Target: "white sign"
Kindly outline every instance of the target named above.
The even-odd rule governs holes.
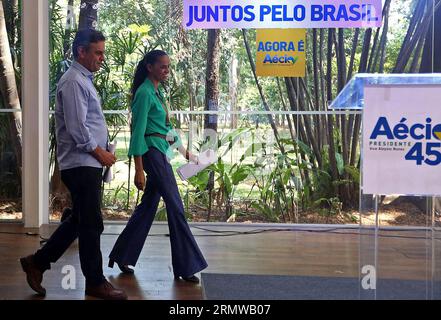
[[[441,85],[386,85],[384,86],[366,86],[364,94],[365,102],[363,111],[362,188],[364,194],[441,195]]]

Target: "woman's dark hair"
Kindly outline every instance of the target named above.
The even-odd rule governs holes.
[[[168,54],[167,53],[161,50],[153,50],[149,52],[144,56],[144,57],[138,64],[135,71],[134,78],[131,89],[131,98],[133,99],[137,90],[142,83],[144,82],[148,75],[147,66],[148,64],[152,65],[157,62],[158,58],[162,56],[166,56]]]
[[[87,51],[91,43],[97,43],[106,40],[105,36],[99,31],[91,29],[82,29],[77,32],[74,39],[72,46],[72,50],[74,58],[77,59],[79,55],[78,52],[78,48],[80,47],[84,47]]]

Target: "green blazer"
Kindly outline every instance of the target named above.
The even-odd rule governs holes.
[[[173,156],[173,150],[183,144],[181,140],[174,129],[171,123],[166,123],[166,118],[167,114],[163,107],[167,108],[163,94],[159,89],[156,93],[153,83],[147,78],[137,90],[131,104],[132,120],[132,126],[129,150],[128,156],[140,156],[146,153],[150,147],[155,147],[171,159]],[[145,136],[152,133],[158,133],[166,136],[169,132],[174,136],[176,141],[171,149],[170,144],[163,138],[155,136]]]

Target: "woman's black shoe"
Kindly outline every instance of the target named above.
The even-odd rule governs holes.
[[[135,271],[127,266],[129,265],[124,265],[117,263],[118,266],[122,273],[129,274],[133,274],[134,272]],[[111,268],[113,268],[115,261],[111,260],[110,259],[108,266]]]
[[[175,280],[179,280],[181,278],[185,281],[194,283],[198,283],[200,282],[198,277],[194,275],[192,275],[188,277],[178,276],[176,275],[174,276]]]

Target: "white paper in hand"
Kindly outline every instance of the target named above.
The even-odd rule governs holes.
[[[113,179],[114,177],[113,172],[113,168],[114,166],[110,167],[106,167],[104,172],[104,176],[103,179],[105,183],[110,183]],[[113,142],[115,143],[109,143],[108,146],[108,152],[115,154],[117,141]]]
[[[209,149],[201,153],[198,157],[198,162],[197,164],[192,162],[190,162],[178,168],[177,171],[178,174],[182,180],[186,180],[193,176],[197,174],[204,169],[217,161],[216,153],[212,150]]]

